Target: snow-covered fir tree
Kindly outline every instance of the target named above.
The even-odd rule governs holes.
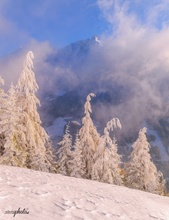
[[[69,132],[69,123],[66,127],[65,133],[61,142],[60,142],[57,144],[61,146],[60,147],[57,154],[58,154],[58,158],[59,172],[60,173],[64,175],[70,175],[71,170],[69,166],[71,159],[72,155],[71,151],[72,145],[72,137]]]
[[[144,128],[140,130],[138,138],[134,144],[133,145],[133,150],[130,156],[130,158],[129,162],[125,164],[125,185],[128,187],[141,190],[147,191],[152,193],[156,193],[162,195],[165,193],[165,181],[163,176],[161,172],[158,172],[156,167],[152,161],[150,155],[149,151],[150,145],[147,140],[146,133],[147,130],[144,126]]]
[[[115,138],[112,140],[110,136],[110,131],[113,131],[115,127],[116,128],[121,128],[121,125],[119,119],[115,118],[114,118],[108,122],[104,130],[104,134],[100,139],[98,150],[95,155],[95,163],[92,170],[92,179],[95,180],[103,182],[108,183],[119,185],[123,184],[120,165],[121,165],[121,157],[118,153],[117,150],[117,146]]]
[[[2,155],[4,151],[5,136],[4,134],[3,127],[4,121],[4,117],[6,114],[6,103],[7,95],[1,87],[2,86],[4,85],[4,81],[1,77],[0,75],[0,155]]]
[[[76,136],[75,143],[73,147],[72,156],[71,154],[72,158],[72,161],[71,159],[69,166],[70,164],[70,171],[71,169],[70,176],[81,178],[84,178],[85,176],[85,165],[83,157],[82,152],[83,149],[81,144],[80,143],[79,135],[77,132]]]
[[[84,177],[90,179],[91,179],[91,175],[92,169],[94,162],[93,156],[96,152],[97,150],[100,137],[99,133],[97,131],[96,127],[95,127],[91,118],[90,115],[92,112],[90,101],[91,101],[91,97],[95,97],[95,94],[91,93],[87,96],[86,102],[84,106],[84,113],[85,115],[82,120],[82,126],[80,130],[79,131],[80,146],[82,147],[82,158],[83,162],[85,165],[85,173]]]
[[[3,129],[3,133],[5,138],[5,140],[3,144],[3,153],[0,157],[0,164],[10,165],[17,166],[25,167],[26,165],[26,152],[23,148],[22,144],[25,140],[24,131],[23,133],[24,128],[22,124],[21,126],[19,122],[20,120],[21,112],[19,108],[16,105],[16,97],[15,90],[13,84],[12,84],[10,88],[8,96],[6,97],[6,101],[5,105],[6,109],[4,110],[3,119],[3,124],[1,125],[1,129]]]
[[[41,124],[42,124],[37,109],[37,105],[40,105],[39,99],[35,95],[38,89],[38,86],[35,79],[35,75],[33,69],[33,60],[34,56],[32,51],[29,51],[26,56],[26,58],[24,62],[22,71],[17,84],[17,106],[22,109],[23,113],[20,121],[24,126],[25,140],[23,148],[27,148],[27,155],[26,166],[32,169],[50,172],[56,172],[56,166],[55,157],[49,136],[47,134]]]

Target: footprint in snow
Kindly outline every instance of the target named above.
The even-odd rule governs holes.
[[[7,198],[10,194],[5,194],[7,195],[0,195],[0,200]]]

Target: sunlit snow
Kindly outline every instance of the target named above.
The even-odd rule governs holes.
[[[169,220],[169,198],[123,187],[86,180],[63,176],[59,174],[52,174],[14,167],[2,166],[1,164],[0,169],[0,219],[3,220],[13,219],[22,220],[58,220],[67,219],[76,220],[80,219],[89,220],[103,220],[105,219],[116,220]],[[13,212],[18,210],[22,211],[25,209],[26,214],[16,214],[14,219],[13,217]]]

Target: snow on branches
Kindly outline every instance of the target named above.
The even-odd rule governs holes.
[[[0,118],[3,114],[3,120],[0,120],[3,124],[4,131],[0,131],[0,136],[4,138],[4,144],[1,148],[1,152],[0,163],[8,165],[12,165],[30,168],[32,169],[51,172],[55,172],[56,168],[56,161],[51,144],[49,137],[41,125],[42,124],[40,118],[37,108],[39,101],[35,94],[37,92],[38,86],[36,82],[35,75],[33,69],[33,59],[34,57],[33,52],[29,51],[26,56],[25,60],[23,64],[23,68],[17,84],[16,89],[12,86],[11,87],[9,93],[5,98],[5,103],[1,106],[0,113],[3,108],[3,112],[0,116]],[[0,78],[1,83],[4,82]],[[1,93],[0,96],[1,99]]]
[[[161,195],[165,193],[165,181],[161,172],[158,172],[156,167],[152,161],[151,162],[151,157],[149,152],[150,146],[150,145],[147,140],[146,134],[147,130],[145,127],[139,131],[138,139],[137,139],[133,145],[133,151],[131,152],[130,159],[125,165],[125,186],[133,188],[143,190],[153,193],[161,194]]]
[[[82,125],[78,132],[74,142],[68,125],[59,147],[57,160],[50,138],[43,127],[37,108],[40,102],[36,95],[39,87],[36,81],[33,66],[34,53],[30,50],[26,56],[21,73],[16,86],[11,85],[10,89],[7,94],[0,87],[0,164],[18,166],[48,172],[56,172],[59,170],[60,174],[76,177],[91,179],[111,184],[122,185],[129,187],[163,195],[165,194],[165,181],[162,173],[158,171],[151,159],[149,151],[150,145],[147,140],[146,134],[147,128],[141,129],[139,133],[138,138],[133,145],[133,151],[131,152],[130,159],[125,165],[124,170],[122,170],[122,164],[121,157],[118,153],[116,139],[111,137],[115,130],[122,128],[119,118],[112,118],[107,124],[101,137],[94,124],[91,116],[92,112],[91,101],[96,95],[93,93],[88,93],[84,107],[84,116],[82,119]],[[4,81],[0,76],[0,86],[4,85]]]
[[[122,185],[123,183],[122,179],[120,166],[121,162],[121,157],[117,152],[117,146],[115,138],[112,140],[109,134],[109,132],[114,130],[114,128],[121,128],[121,124],[118,118],[114,118],[108,122],[104,130],[104,134],[100,139],[97,152],[95,155],[95,163],[92,170],[92,179],[94,180],[98,180],[98,181],[110,183],[118,185]]]

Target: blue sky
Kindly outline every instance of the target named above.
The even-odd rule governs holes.
[[[106,30],[108,25],[106,21],[102,15],[96,1],[94,0],[32,0],[1,0],[0,5],[0,11],[1,17],[5,20],[4,22],[4,27],[0,27],[0,31],[3,28],[0,35],[0,39],[3,44],[0,48],[0,54],[10,53],[12,51],[28,42],[31,39],[35,39],[38,41],[49,41],[53,46],[58,47],[68,44],[75,41],[92,37],[94,35],[99,35]],[[8,30],[9,27],[12,30]]]
[[[94,35],[99,35],[108,34],[118,23],[115,16],[113,16],[117,11],[115,9],[117,5],[122,8],[125,8],[127,16],[133,15],[137,18],[137,22],[148,25],[148,29],[152,25],[160,29],[164,23],[169,23],[169,4],[168,0],[133,0],[131,1],[123,0],[52,0],[0,0],[0,39],[1,43],[0,48],[0,56],[5,56],[29,43],[33,39],[39,42],[48,41],[53,47],[61,47],[75,41],[91,38]]]

